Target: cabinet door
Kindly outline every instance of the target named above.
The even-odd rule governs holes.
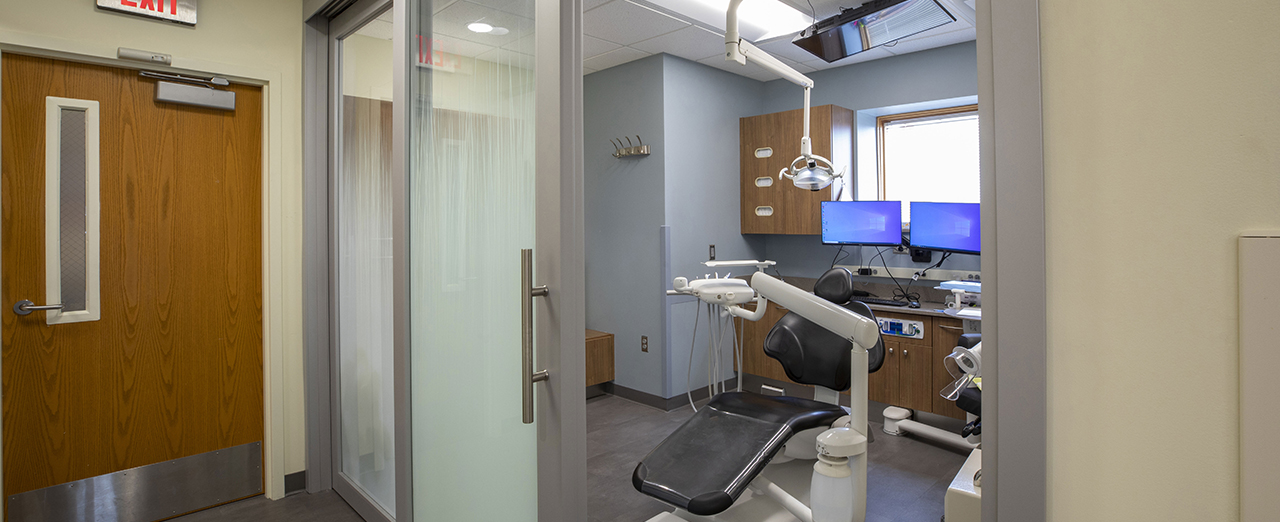
[[[884,340],[885,350],[885,359],[883,364],[877,372],[869,374],[868,387],[868,399],[890,405],[899,405],[898,393],[899,385],[898,378],[899,374],[900,342],[886,336]]]
[[[816,235],[821,233],[820,202],[831,198],[830,188],[819,191],[808,191],[795,188],[788,180],[778,180],[778,173],[799,155],[800,140],[803,135],[803,110],[794,110],[740,119],[740,196],[741,234],[781,234]],[[830,159],[832,151],[832,106],[813,107],[811,114],[811,134],[814,153]],[[771,207],[771,215],[763,216],[757,214],[758,207]],[[771,155],[763,158],[757,157],[756,151],[765,148],[771,150]],[[757,180],[769,183],[763,187]]]
[[[900,346],[899,369],[899,401],[897,405],[914,410],[930,412],[933,408],[932,396],[937,395],[933,388],[932,364],[932,347],[924,345],[912,344],[902,342]]]
[[[958,339],[963,332],[962,321],[957,319],[943,318],[937,318],[934,323],[933,342],[934,351],[933,374],[933,385],[936,390],[940,390],[954,380],[946,370],[943,364],[943,360],[954,348],[958,343]],[[933,403],[933,413],[960,419],[966,419],[966,413],[950,401],[935,393],[932,399]]]

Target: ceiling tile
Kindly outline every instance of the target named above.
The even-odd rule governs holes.
[[[388,21],[383,21],[380,17],[369,22],[356,31],[356,34],[384,40],[392,40],[394,35],[394,27],[392,23]]]
[[[882,47],[891,54],[899,55],[971,41],[976,39],[976,29],[970,29],[956,31],[919,38],[901,40],[891,47],[886,46]]]
[[[499,46],[509,44],[532,32],[534,28],[533,20],[485,6],[466,1],[457,1],[433,16],[432,27],[434,35],[444,35],[492,46]],[[504,35],[475,33],[467,29],[466,25],[478,21],[482,21],[496,27],[506,28],[509,32]]]
[[[696,26],[691,26],[676,31],[631,45],[637,49],[655,54],[664,52],[694,61],[714,56],[719,58],[725,51],[724,37]]]
[[[463,40],[444,35],[435,35],[437,50],[447,53],[469,57],[476,57],[476,56],[494,49],[493,46]]]
[[[735,74],[760,81],[768,81],[780,78],[779,76],[750,61],[745,65],[740,65],[735,62],[728,61],[719,55],[707,58],[697,61],[699,63],[730,72]]]
[[[535,54],[535,42],[536,34],[531,33],[531,34],[526,35],[515,41],[502,46],[502,48],[525,54],[531,55]]]
[[[612,0],[583,0],[583,11],[585,12],[605,4]]]
[[[474,57],[478,60],[482,60],[502,65],[508,65],[524,69],[528,69],[532,70],[534,67],[534,57],[500,48],[495,48]]]
[[[829,63],[817,58],[802,63],[820,70],[833,68],[894,56],[882,46]]]
[[[443,9],[455,3],[460,0],[432,0],[433,14],[439,12]],[[393,9],[389,11],[395,11]]]
[[[596,56],[618,49],[621,45],[584,34],[583,49],[583,55],[584,59]]]
[[[757,46],[776,57],[798,63],[804,63],[818,58],[791,42],[791,37],[783,37],[756,44]]]
[[[586,12],[583,17],[584,33],[599,38],[622,45],[628,45],[652,38],[689,26],[689,23],[641,6],[622,0],[617,0]]]
[[[514,14],[530,19],[534,18],[535,4],[535,0],[467,0],[477,4]]]
[[[622,47],[613,51],[584,60],[584,66],[596,70],[602,70],[642,58],[651,55],[648,53],[627,47]]]

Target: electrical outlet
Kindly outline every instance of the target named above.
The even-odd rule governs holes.
[[[642,352],[648,352],[649,350],[648,341],[648,337],[646,336],[642,336],[641,341],[641,348]]]
[[[716,259],[715,246],[714,244],[711,244],[709,248],[709,260],[714,260]]]

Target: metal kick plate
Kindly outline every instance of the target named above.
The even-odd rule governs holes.
[[[262,450],[261,441],[131,469],[9,496],[8,520],[12,522],[40,521],[44,522],[83,521],[112,522],[150,522],[194,511],[222,503],[262,493]]]

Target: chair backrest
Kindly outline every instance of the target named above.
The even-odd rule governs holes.
[[[850,385],[851,342],[794,313],[788,313],[775,324],[765,339],[764,348],[765,353],[780,362],[791,380],[803,384],[816,385],[839,391],[847,390]],[[835,268],[823,274],[815,286],[815,294],[875,321],[874,315],[864,302],[849,301],[853,291],[852,276],[845,268]],[[869,351],[869,372],[877,371],[884,362],[883,340],[879,340],[876,346]]]

